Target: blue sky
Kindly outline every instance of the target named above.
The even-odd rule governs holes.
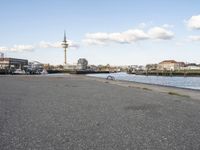
[[[63,41],[63,31],[66,30],[70,46],[68,50],[68,63],[76,63],[78,58],[87,58],[90,64],[100,64],[123,65],[157,63],[165,59],[174,59],[178,61],[191,62],[200,63],[200,0],[165,0],[116,0],[103,0],[99,1],[91,0],[7,0],[1,0],[0,5],[0,51],[4,52],[7,57],[25,58],[31,60],[36,60],[44,63],[59,64],[63,64],[64,60],[63,55],[63,49],[59,47],[59,41]]]

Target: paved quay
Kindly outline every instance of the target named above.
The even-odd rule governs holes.
[[[66,75],[65,77],[21,76],[0,76],[0,150],[80,150],[139,150],[143,149],[154,150],[185,150],[196,150],[200,149],[200,100],[197,98],[178,95],[171,95],[165,92],[156,91],[154,86],[152,91],[148,88],[139,88],[135,86],[124,86],[125,82],[121,85],[116,81],[99,80],[81,76]],[[195,92],[187,90],[188,93]]]

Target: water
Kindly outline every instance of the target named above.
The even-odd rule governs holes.
[[[175,87],[184,88],[200,90],[200,77],[175,77],[157,76],[148,76],[136,75],[124,73],[113,73],[109,74],[91,74],[86,76],[93,76],[101,78],[107,78],[108,75],[110,75],[114,76],[116,80],[120,80],[131,81],[143,83],[154,84],[158,85],[171,86]]]

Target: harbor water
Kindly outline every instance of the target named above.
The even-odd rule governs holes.
[[[92,76],[102,78],[107,78],[108,75],[114,76],[115,80],[120,80],[134,82],[144,83],[151,84],[161,85],[165,86],[169,86],[183,88],[191,89],[200,90],[200,77],[178,77],[160,76],[152,76],[136,75],[124,73],[112,73],[108,74],[90,74],[86,76]]]

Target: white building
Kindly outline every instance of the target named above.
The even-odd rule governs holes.
[[[63,66],[65,70],[67,70],[74,71],[75,70],[77,66],[75,65],[73,65],[67,64]]]
[[[175,70],[179,70],[186,65],[185,64],[184,62],[177,62],[174,60],[167,60],[160,62],[158,65],[158,70],[170,70],[174,71]]]
[[[187,64],[186,66],[181,68],[183,70],[200,70],[200,66],[199,66],[195,64]]]

